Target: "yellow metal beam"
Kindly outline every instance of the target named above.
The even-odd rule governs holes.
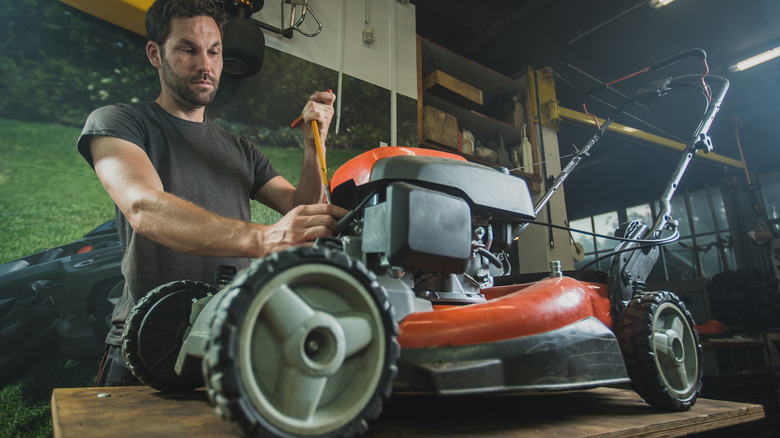
[[[154,0],[102,0],[98,1],[92,0],[60,0],[60,1],[84,12],[145,37],[145,13],[152,4]]]
[[[555,88],[555,73],[552,68],[546,67],[540,70],[535,70],[530,67],[527,68],[526,79],[532,98],[532,112],[535,120],[540,123],[553,129],[559,130],[561,121],[555,112],[555,108],[558,103]],[[541,105],[537,108],[536,102],[537,98]],[[538,111],[542,112],[541,117],[539,117]]]
[[[666,138],[613,122],[609,127],[607,131],[612,132],[636,139],[673,149],[680,151],[685,150],[686,144]],[[573,122],[596,128],[596,124],[593,118],[584,113],[554,105],[556,109],[558,117],[562,120]],[[740,161],[711,152],[704,154],[700,154],[702,158],[707,159],[738,168],[744,168],[744,164]],[[599,118],[599,124],[603,124],[604,120]]]

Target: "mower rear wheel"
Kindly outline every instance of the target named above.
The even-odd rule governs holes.
[[[633,389],[648,403],[656,408],[673,411],[684,411],[694,405],[701,391],[703,370],[702,365],[702,351],[692,317],[681,300],[673,292],[644,292],[634,297],[619,318],[617,334]]]
[[[389,396],[397,369],[395,363],[398,356],[397,331],[387,294],[370,271],[340,251],[317,247],[304,247],[273,254],[241,273],[224,292],[214,314],[209,345],[202,365],[209,395],[219,414],[239,427],[248,436],[308,437],[317,436],[351,436],[367,430],[367,420],[376,418],[381,411],[383,400]]]
[[[138,380],[148,386],[164,392],[189,392],[204,384],[200,372],[193,375],[178,375],[175,371],[175,364],[187,330],[190,326],[190,318],[193,301],[207,296],[217,291],[208,284],[197,281],[183,280],[164,284],[152,290],[138,302],[129,315],[125,324],[123,339],[123,354],[129,367]]]

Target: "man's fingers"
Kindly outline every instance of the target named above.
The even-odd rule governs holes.
[[[316,102],[322,103],[327,105],[331,105],[335,102],[336,96],[335,94],[329,91],[315,91],[309,98],[309,100]]]
[[[319,104],[312,104],[312,106],[304,109],[303,117],[304,121],[309,122],[313,120],[317,120],[322,123],[329,122],[333,115],[334,111],[332,107]]]
[[[305,227],[309,230],[321,230],[317,232],[319,232],[323,229],[327,229],[330,233],[327,235],[336,234],[339,230],[338,226],[338,222],[333,216],[327,215],[316,215],[314,216],[310,216],[307,218]]]
[[[336,235],[336,232],[327,226],[317,226],[306,229],[302,240],[309,242],[313,242],[315,240],[320,237],[331,237]]]
[[[332,204],[318,203],[320,204],[310,204],[301,206],[300,209],[301,209],[300,214],[305,215],[313,216],[314,215],[326,215],[336,219],[340,219],[348,213],[348,211],[342,208]]]
[[[301,239],[313,239],[317,237],[336,235],[339,231],[338,220],[348,213],[346,209],[330,204],[320,203],[322,204],[312,204],[300,206],[294,214],[294,218],[292,222],[292,228],[301,231]]]

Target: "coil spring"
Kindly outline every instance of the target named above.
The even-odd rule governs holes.
[[[237,268],[233,266],[229,265],[219,265],[217,268],[215,283],[217,288],[220,289],[229,284],[233,279],[237,273]]]

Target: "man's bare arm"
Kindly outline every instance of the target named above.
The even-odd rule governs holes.
[[[324,187],[321,174],[311,122],[316,120],[324,153],[326,140],[330,123],[334,112],[333,106],[336,96],[329,91],[318,91],[311,95],[303,109],[301,115],[303,119],[302,127],[304,139],[304,152],[300,179],[296,189],[282,178],[268,182],[254,198],[284,214],[298,206],[318,203],[322,200]]]
[[[165,192],[159,176],[143,150],[130,142],[112,137],[95,136],[90,145],[96,173],[111,197],[137,233],[179,252],[203,255],[257,258],[286,247],[306,244],[318,237],[331,235],[336,232],[336,220],[344,214],[343,209],[325,204],[295,207],[276,224],[266,226],[222,217],[175,196]]]

